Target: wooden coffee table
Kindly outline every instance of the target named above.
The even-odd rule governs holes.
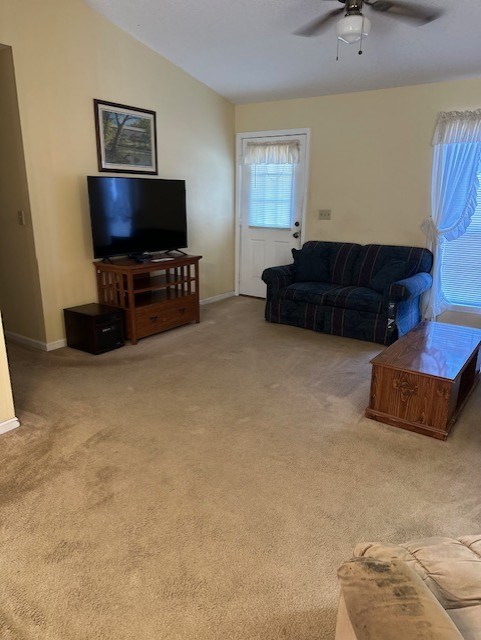
[[[371,361],[373,366],[370,401],[365,416],[398,427],[440,439],[445,440],[480,376],[480,356],[481,330],[435,322],[422,322]]]

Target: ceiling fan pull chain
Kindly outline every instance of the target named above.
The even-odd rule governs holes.
[[[338,37],[337,39],[337,46],[336,57],[336,61],[339,61],[339,43],[340,39]]]
[[[362,46],[363,42],[364,24],[365,19],[363,15],[362,18],[362,25],[360,37],[360,47],[358,53],[358,55],[362,55],[363,53]]]

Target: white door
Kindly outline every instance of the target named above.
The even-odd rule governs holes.
[[[266,286],[261,277],[263,270],[268,267],[292,263],[292,248],[300,248],[302,239],[302,228],[306,193],[307,155],[307,132],[293,135],[254,137],[241,137],[242,143],[240,174],[239,231],[240,235],[239,294],[266,298]],[[262,157],[263,145],[272,149],[276,142],[282,144],[287,142],[296,147],[296,162],[286,162],[282,153],[278,158],[274,152],[268,159]],[[248,148],[252,149],[254,144],[260,150],[259,161],[244,165],[244,158]]]

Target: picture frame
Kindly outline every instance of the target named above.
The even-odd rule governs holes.
[[[129,173],[158,175],[157,152],[156,112],[153,111],[98,99],[94,99],[95,124],[96,130],[98,165],[99,172]]]

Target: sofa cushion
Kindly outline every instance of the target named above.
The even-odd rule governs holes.
[[[378,314],[382,312],[385,305],[387,313],[387,307],[382,295],[372,289],[365,287],[348,286],[339,288],[326,292],[324,304],[335,307],[360,311],[367,311]]]
[[[387,261],[384,265],[370,280],[369,287],[380,293],[384,293],[393,283],[405,278],[407,264],[403,261],[394,258]]]
[[[333,283],[344,286],[352,284],[354,276],[354,268],[358,261],[358,257],[361,251],[361,245],[350,243],[327,242],[321,241],[309,241],[304,244],[303,248],[317,252],[323,256],[327,255],[328,265],[328,277],[327,282]]]
[[[328,283],[312,282],[297,282],[290,285],[283,291],[282,296],[285,299],[302,302],[307,302],[313,304],[318,304],[322,305],[326,304],[326,297],[328,293],[341,289],[338,285]]]
[[[334,284],[311,282],[300,282],[289,285],[281,294],[282,298],[299,302],[303,302],[359,311],[368,311],[377,314],[381,313],[386,305],[382,295],[371,289],[363,287],[341,287]]]
[[[430,272],[433,258],[432,253],[426,249],[418,247],[397,246],[387,245],[378,245],[370,244],[361,248],[358,258],[353,271],[353,279],[349,284],[357,285],[367,287],[371,286],[371,281],[376,275],[386,264],[392,260],[403,261],[406,266],[406,270],[402,277],[407,278],[420,272]]]
[[[292,249],[292,253],[294,261],[294,282],[330,282],[329,265],[329,254],[328,250],[321,248],[318,249],[304,246],[301,250]]]

